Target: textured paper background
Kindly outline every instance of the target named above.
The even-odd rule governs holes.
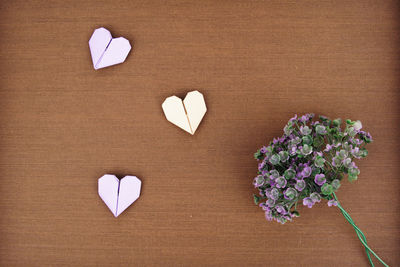
[[[15,1],[0,2],[0,266],[88,266],[92,265],[179,266],[225,265],[238,266],[368,266],[365,253],[353,230],[338,211],[323,203],[312,209],[301,208],[301,217],[283,226],[265,221],[263,212],[252,203],[252,180],[258,167],[252,153],[275,136],[281,135],[284,124],[295,113],[315,112],[337,117],[359,119],[374,138],[369,157],[359,162],[361,174],[354,184],[344,183],[338,195],[343,205],[366,234],[371,247],[392,266],[400,265],[400,236],[399,97],[399,1],[270,1],[72,1]],[[105,173],[114,173],[122,177],[129,174],[141,177],[143,184],[141,198],[115,220],[97,194],[97,179]],[[166,121],[160,105],[166,97],[175,94],[181,97],[194,88],[205,94],[208,111],[194,137]],[[94,29],[102,25],[112,31],[114,37],[123,36],[133,42],[133,49],[123,65],[95,71],[91,62],[88,41]]]

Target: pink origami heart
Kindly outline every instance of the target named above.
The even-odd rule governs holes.
[[[102,27],[95,30],[92,35],[89,41],[89,45],[92,57],[93,65],[96,70],[102,68],[117,64],[123,63],[128,55],[131,49],[130,42],[126,39],[122,37],[112,38],[111,33],[106,29]]]
[[[108,207],[115,217],[119,216],[123,211],[139,198],[141,189],[141,181],[137,177],[133,176],[126,176],[120,180],[114,175],[107,174],[98,179],[98,193],[101,198]]]

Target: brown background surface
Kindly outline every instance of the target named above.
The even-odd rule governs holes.
[[[362,173],[354,184],[344,183],[338,195],[343,205],[366,235],[372,248],[392,266],[400,266],[399,122],[399,35],[399,1],[261,1],[115,1],[1,1],[0,9],[0,266],[152,265],[301,266],[368,266],[366,255],[352,228],[337,210],[321,203],[312,209],[301,207],[301,217],[285,225],[266,221],[260,208],[254,205],[252,180],[258,167],[252,153],[281,133],[283,126],[293,114],[311,112],[336,117],[359,119],[374,138],[368,158],[358,162]],[[196,134],[192,136],[165,121],[160,105],[166,97],[175,94],[182,97],[191,89],[198,89],[205,94],[208,111]],[[97,195],[97,179],[105,173],[114,173],[120,177],[130,174],[140,177],[143,183],[141,198],[116,220]],[[101,26],[108,28],[114,36],[126,36],[135,46],[124,64],[95,71],[91,63],[88,41],[94,29]]]

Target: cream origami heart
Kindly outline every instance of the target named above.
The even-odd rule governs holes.
[[[113,214],[116,217],[120,215],[123,211],[139,198],[141,189],[141,181],[135,176],[126,176],[120,180],[114,175],[107,174],[98,179],[98,193],[101,198]]]
[[[168,97],[163,103],[162,106],[166,119],[177,126],[184,130],[193,135],[198,127],[207,110],[207,109],[203,95],[198,91],[192,91],[188,93],[183,101],[179,98],[175,96]]]
[[[92,35],[89,41],[89,45],[92,58],[93,65],[96,70],[102,68],[117,64],[124,62],[131,49],[130,42],[126,39],[122,37],[116,38],[112,38],[111,33],[106,29],[102,27],[95,30]]]

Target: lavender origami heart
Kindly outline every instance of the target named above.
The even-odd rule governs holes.
[[[93,63],[93,65],[96,70],[102,68],[117,64],[123,63],[128,55],[131,49],[130,42],[126,39],[122,37],[112,38],[111,33],[106,29],[102,27],[95,30],[92,35],[89,41],[89,45]]]
[[[141,181],[135,176],[126,176],[120,180],[114,175],[107,174],[98,179],[98,193],[101,198],[116,218],[127,208],[134,202],[139,198],[141,189]]]

